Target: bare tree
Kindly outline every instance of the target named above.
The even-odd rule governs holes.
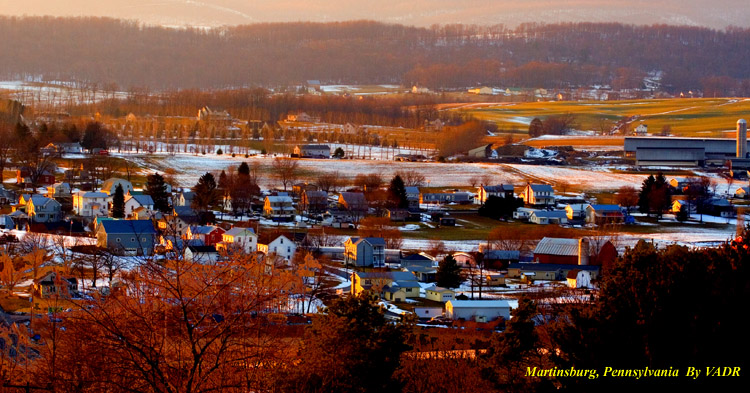
[[[319,174],[316,180],[316,185],[322,190],[328,192],[336,192],[339,188],[342,182],[340,173],[338,170],[333,172],[326,172]]]
[[[403,170],[405,171],[400,171],[395,174],[398,175],[403,179],[405,187],[423,187],[426,183],[426,177],[421,173],[417,171],[413,170]]]
[[[272,171],[275,178],[281,182],[285,191],[286,191],[288,186],[292,184],[299,179],[299,162],[294,159],[286,157],[276,157],[272,164]]]

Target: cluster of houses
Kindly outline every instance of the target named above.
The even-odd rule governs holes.
[[[508,320],[513,302],[505,300],[469,300],[463,293],[467,292],[467,287],[453,289],[436,286],[437,259],[425,253],[406,254],[394,253],[389,259],[383,238],[371,238],[351,237],[345,243],[345,263],[356,266],[350,275],[350,293],[354,295],[365,293],[377,295],[384,300],[399,303],[418,303],[414,310],[420,319],[429,319],[442,316],[455,320],[459,319],[487,322],[501,317]],[[573,239],[553,238],[544,237],[536,246],[530,258],[522,258],[518,250],[493,250],[480,248],[484,274],[470,279],[472,285],[482,285],[486,287],[504,286],[509,281],[528,284],[538,281],[562,281],[571,288],[593,288],[603,266],[613,263],[617,256],[615,245],[608,241],[594,247],[588,238]],[[467,269],[476,268],[477,253],[458,252],[451,254],[460,266]]]

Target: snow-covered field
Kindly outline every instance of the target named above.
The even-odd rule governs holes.
[[[436,187],[464,187],[468,185],[471,178],[489,176],[492,183],[514,184],[521,187],[528,181],[534,182],[557,183],[563,181],[585,188],[589,191],[614,190],[624,185],[639,186],[647,175],[613,173],[606,167],[579,168],[516,164],[407,162],[374,159],[369,160],[299,159],[299,167],[312,179],[319,173],[338,171],[345,177],[353,178],[358,174],[379,174],[386,178],[390,178],[400,171],[409,170],[420,172],[425,176],[429,186]],[[252,156],[247,159],[240,155],[234,158],[229,155],[195,155],[180,153],[174,155],[123,155],[149,171],[163,171],[168,168],[174,168],[178,171],[177,179],[182,186],[190,186],[194,185],[200,176],[207,172],[218,172],[232,165],[237,166],[243,162],[253,163],[258,162],[264,170],[270,169],[273,157]],[[266,177],[261,183],[261,187],[277,186],[275,180]]]

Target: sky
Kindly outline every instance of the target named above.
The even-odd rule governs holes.
[[[503,24],[512,27],[524,22],[564,22],[568,21],[619,22],[637,24],[671,24],[705,26],[721,29],[731,25],[750,28],[750,8],[746,0],[481,0],[297,0],[21,0],[0,0],[0,15],[103,16],[134,20],[157,25],[211,27],[269,22],[309,21],[322,22],[368,19],[391,23],[421,26],[456,23],[488,25]]]

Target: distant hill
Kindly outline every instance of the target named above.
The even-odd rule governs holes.
[[[253,0],[159,0],[65,0],[0,0],[0,13],[5,15],[98,16],[136,20],[150,24],[166,26],[206,26],[210,27],[268,22],[292,22],[301,21],[324,22],[369,19],[383,22],[422,26],[454,23],[487,25],[502,24],[513,27],[526,22],[558,23],[563,22],[616,22],[632,24],[661,24],[684,25],[724,28],[731,25],[743,27],[750,27],[750,8],[745,0],[570,0],[562,1],[540,0],[408,0],[279,0],[273,1]]]
[[[558,88],[567,89],[593,85],[610,85],[617,89],[642,88],[645,75],[658,71],[660,88],[670,92],[696,90],[711,95],[750,95],[750,30],[733,28],[725,31],[683,26],[636,26],[611,23],[549,24],[525,24],[513,29],[496,26],[449,25],[424,28],[364,21],[333,23],[289,23],[259,24],[219,29],[175,29],[143,26],[137,23],[103,18],[0,17],[0,79],[13,80],[27,79],[66,80],[122,87],[147,87],[153,89],[296,85],[312,79],[331,84],[368,84],[391,83],[416,84],[437,88],[459,88],[479,85]]]

